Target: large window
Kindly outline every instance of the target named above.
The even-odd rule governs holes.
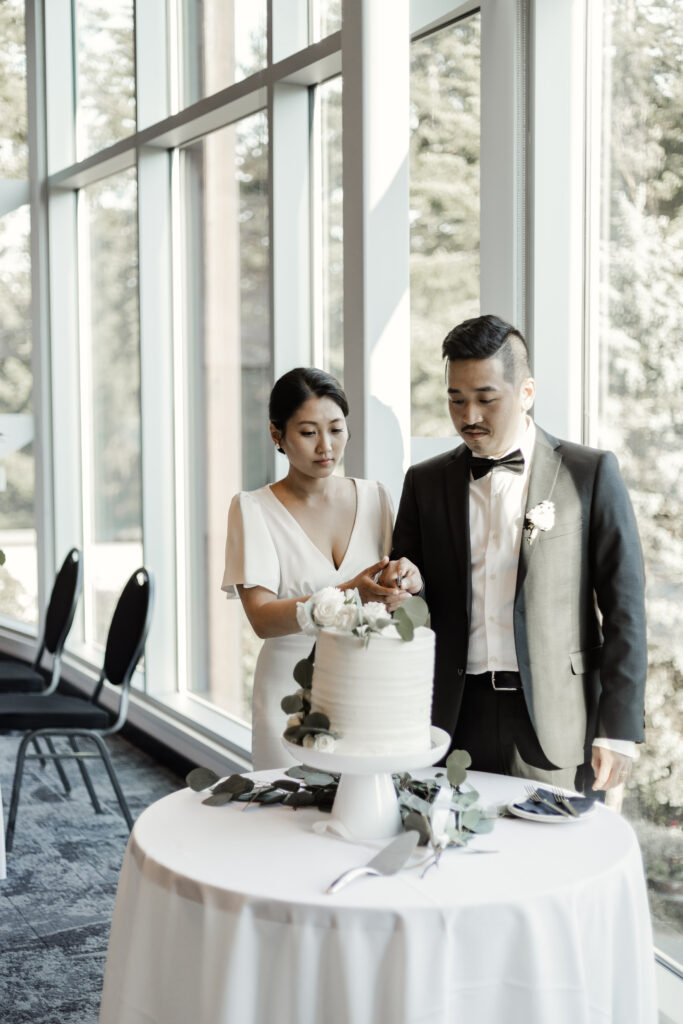
[[[317,362],[343,382],[343,194],[342,167],[342,78],[337,77],[321,85],[317,91],[320,122],[320,156],[319,189],[313,199],[320,201],[318,223],[320,244],[320,258],[314,264],[320,275],[314,286],[314,297],[319,299],[320,319],[316,333],[320,350],[315,353]]]
[[[30,624],[37,622],[37,556],[34,501],[35,487],[31,301],[30,222],[27,190],[23,197],[19,189],[28,172],[26,61],[23,0],[6,0],[0,7],[0,122],[2,129],[0,144],[0,317],[0,550],[5,552],[6,562],[0,571],[0,614]]]
[[[80,335],[84,554],[86,641],[104,644],[115,602],[126,579],[142,562],[140,371],[137,249],[137,211],[136,178],[134,170],[104,180],[84,189],[81,195],[81,312]]]
[[[443,382],[439,374],[441,343],[449,328],[468,317],[479,315],[480,95],[480,52],[481,16],[477,13],[414,42],[411,49],[410,235],[412,435],[417,436],[450,436],[452,429],[443,396]]]
[[[680,412],[683,389],[683,166],[681,158],[683,35],[683,8],[678,1],[636,3],[631,0],[610,0],[605,5],[604,43],[603,162],[600,251],[599,340],[593,363],[598,384],[596,444],[616,451],[636,510],[646,563],[649,663],[646,705],[646,737],[623,807],[638,832],[646,864],[657,946],[683,964],[683,757],[683,635],[680,628],[681,589],[683,585],[683,423]]]
[[[135,131],[136,121],[134,42],[134,0],[77,0],[75,7],[77,50],[77,155],[81,159],[112,144]]]
[[[251,629],[245,625],[239,602],[228,602],[220,590],[224,552],[227,509],[232,494],[264,485],[270,478],[272,456],[268,433],[267,401],[272,377],[269,306],[268,136],[266,114],[259,112],[185,147],[181,152],[185,227],[182,249],[188,305],[186,313],[186,352],[194,455],[188,468],[190,483],[188,555],[189,689],[239,719],[250,721],[251,676],[258,644]]]
[[[29,242],[30,228],[28,206],[24,206],[0,218],[0,548],[6,554],[6,564],[1,568],[0,614],[28,623],[37,622],[37,558],[34,505],[35,474],[33,440],[34,434],[31,318],[30,313],[31,287]]]
[[[182,104],[187,105],[218,91],[260,70],[266,63],[266,0],[206,0],[202,3],[191,0],[178,0],[180,18],[181,64],[184,70]]]

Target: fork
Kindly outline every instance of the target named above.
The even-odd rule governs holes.
[[[571,817],[570,813],[560,805],[552,803],[542,798],[535,788],[531,786],[526,786],[525,790],[528,797],[532,802],[544,805],[555,813],[558,813],[566,817]]]
[[[559,805],[564,808],[574,817],[580,817],[579,813],[567,798],[565,794],[560,790],[554,787],[553,787],[552,791],[555,802]]]

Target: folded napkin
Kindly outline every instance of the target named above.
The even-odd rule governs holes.
[[[550,816],[554,813],[562,815],[562,811],[558,806],[558,810],[555,812],[549,807],[544,804],[537,803],[529,799],[522,802],[516,801],[514,806],[530,813],[542,816]],[[592,808],[597,799],[597,794],[588,796],[567,796],[567,800],[579,814],[585,813]],[[541,787],[537,787],[536,790],[539,795],[550,804],[555,804],[555,799],[552,791],[545,790]]]

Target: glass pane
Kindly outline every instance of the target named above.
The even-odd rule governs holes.
[[[268,137],[265,111],[199,139],[182,151],[182,175],[186,214],[187,351],[190,413],[196,457],[188,469],[190,486],[189,563],[190,680],[192,690],[240,720],[249,721],[253,668],[259,644],[243,616],[239,602],[228,601],[220,590],[228,505],[233,494],[243,489],[254,489],[268,482],[272,458],[268,427],[267,403],[272,379],[269,312]]]
[[[314,0],[313,11],[313,16],[311,20],[311,43],[320,40],[341,29],[342,23],[342,5],[341,0]]]
[[[181,0],[180,10],[183,57],[180,64],[184,69],[183,104],[188,105],[229,86],[264,68],[267,60],[267,0]]]
[[[26,178],[28,174],[26,64],[24,12],[24,0],[4,0],[0,5],[0,98],[0,124],[2,128],[0,143],[0,178]]]
[[[343,382],[344,361],[343,344],[343,193],[342,170],[342,79],[338,77],[320,85],[321,149],[321,290],[323,367]]]
[[[597,356],[599,390],[597,444],[616,451],[637,513],[646,564],[649,660],[646,702],[647,742],[640,750],[623,808],[639,835],[648,877],[656,945],[683,964],[683,788],[683,633],[679,625],[683,574],[683,429],[681,420],[683,311],[683,169],[680,144],[683,109],[680,69],[683,64],[683,7],[678,0],[647,4],[611,0],[606,6],[604,65],[605,75],[602,206],[600,325]]]
[[[37,562],[34,495],[33,419],[30,248],[30,217],[28,205],[0,218],[0,550],[5,552],[6,562],[0,569],[0,614],[28,623],[37,623]]]
[[[86,188],[81,195],[86,231],[80,250],[83,317],[81,331],[82,419],[84,530],[84,601],[87,642],[104,643],[119,592],[132,572],[142,564],[140,369],[137,246],[137,181],[133,169]]]
[[[136,128],[134,30],[134,0],[109,0],[106,4],[99,0],[77,0],[76,7],[77,71],[77,147],[79,160],[133,133]]]
[[[410,220],[412,436],[450,436],[452,429],[445,402],[443,383],[435,369],[441,361],[441,344],[448,330],[463,319],[479,314],[480,162],[480,17],[479,13],[411,44]]]

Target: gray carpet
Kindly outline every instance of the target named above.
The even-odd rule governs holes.
[[[27,762],[13,850],[7,857],[7,878],[0,882],[0,1021],[4,1024],[97,1024],[109,932],[118,877],[129,832],[103,769],[93,759],[91,773],[104,813],[95,815],[75,763],[65,763],[73,789],[67,798],[51,763],[42,771],[38,762]],[[134,818],[149,804],[184,785],[182,778],[118,736],[107,741],[119,779]],[[5,824],[7,819],[16,751],[20,737],[0,734],[0,780]]]

